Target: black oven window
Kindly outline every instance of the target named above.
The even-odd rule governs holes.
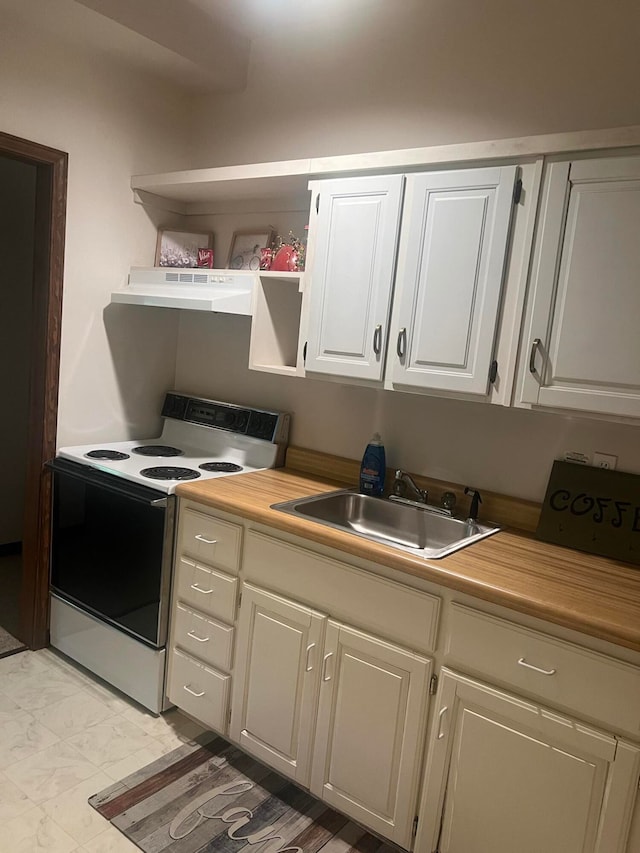
[[[56,474],[54,480],[54,497],[51,575],[52,588],[63,597],[108,622],[155,646],[158,642],[165,513],[163,509],[63,474]]]

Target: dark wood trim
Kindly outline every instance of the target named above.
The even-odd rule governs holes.
[[[68,155],[64,152],[0,132],[0,154],[37,166],[36,184],[34,272],[31,338],[31,358],[27,472],[23,545],[23,575],[21,595],[21,618],[20,639],[31,648],[40,648],[48,644],[49,597],[48,593],[51,505],[51,474],[44,469],[44,463],[55,455],[57,418],[66,210]]]

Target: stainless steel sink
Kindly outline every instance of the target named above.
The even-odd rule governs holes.
[[[271,505],[273,509],[309,520],[430,559],[441,558],[497,532],[499,528],[494,525],[465,521],[432,512],[427,509],[360,494],[350,490],[341,490]]]

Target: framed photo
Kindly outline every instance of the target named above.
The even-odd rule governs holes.
[[[213,248],[213,234],[209,232],[193,232],[174,229],[159,229],[156,249],[155,266],[166,267],[187,267],[196,268],[198,264],[198,248]]]
[[[233,234],[227,268],[241,270],[260,270],[261,250],[270,247],[273,241],[275,229],[269,226],[263,229],[257,228],[246,231],[237,231]]]

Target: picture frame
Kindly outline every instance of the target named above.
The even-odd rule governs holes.
[[[169,267],[196,268],[198,263],[198,248],[213,248],[213,234],[209,232],[190,231],[173,228],[163,228],[158,230],[155,259],[154,266],[159,267]]]
[[[254,228],[249,230],[237,231],[233,233],[227,264],[228,269],[257,271],[260,269],[261,249],[270,248],[275,235],[275,229],[270,226],[263,228]]]

